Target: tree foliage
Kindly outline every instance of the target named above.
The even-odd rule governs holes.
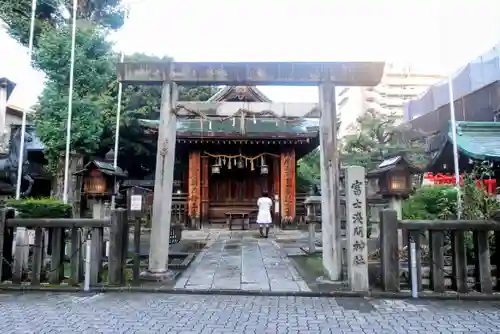
[[[104,155],[114,144],[117,108],[118,84],[116,78],[116,64],[119,60],[119,55],[113,51],[113,46],[107,39],[110,29],[118,29],[123,24],[124,10],[120,0],[79,0],[75,53],[73,99],[71,127],[71,150],[88,155]],[[58,1],[54,0],[46,0],[37,7],[36,33],[33,66],[45,73],[47,82],[35,108],[37,112],[34,120],[38,134],[45,145],[45,154],[54,169],[65,147],[65,133],[68,111],[71,42],[71,25],[64,20],[65,12],[71,12],[71,0]],[[144,135],[143,129],[139,125],[138,118],[158,118],[161,100],[161,86],[124,86],[121,109],[120,126],[120,156],[136,156],[140,159],[150,160],[157,150],[155,140]],[[19,0],[0,3],[0,18],[7,24],[9,34],[25,46],[28,40],[31,0]],[[205,100],[215,93],[216,88],[210,87],[182,88],[180,100]],[[162,58],[143,54],[134,54],[127,57],[126,61],[161,61],[172,60],[166,56]],[[120,165],[128,170],[138,160],[120,159]]]
[[[401,123],[401,117],[394,114],[386,114],[370,110],[358,117],[353,128],[353,133],[347,135],[342,138],[341,158],[343,164],[348,165],[359,165],[371,169],[388,157],[400,154],[407,154],[417,163],[422,163],[425,159],[423,147],[422,143],[407,140],[405,134],[408,130]]]
[[[296,184],[299,191],[306,192],[309,190],[310,186],[320,186],[321,173],[320,152],[319,146],[311,152],[300,159],[297,164],[297,169]],[[339,114],[337,117],[337,134],[339,130],[341,125],[341,119]]]
[[[78,0],[77,19],[107,29],[117,30],[123,25],[125,16],[125,8],[122,6],[123,0]],[[0,19],[6,23],[9,35],[22,44],[28,46],[31,15],[31,8],[32,0],[4,0],[0,2]],[[38,45],[39,39],[45,30],[52,30],[64,25],[68,16],[72,11],[73,0],[45,0],[38,1],[35,14],[35,23],[34,46]]]

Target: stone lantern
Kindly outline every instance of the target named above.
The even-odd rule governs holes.
[[[412,178],[413,174],[423,172],[420,168],[413,164],[403,155],[399,155],[385,160],[373,170],[367,173],[367,179],[378,179],[378,193],[384,197],[390,199],[390,207],[397,212],[398,219],[402,219],[402,207],[403,199],[409,196],[412,191]],[[398,241],[400,249],[403,247],[403,241],[402,232],[398,231]]]
[[[110,201],[112,196],[117,194],[117,189],[118,181],[127,177],[128,175],[119,166],[115,169],[112,162],[108,161],[107,159],[102,160],[93,160],[86,164],[83,169],[74,174],[83,176],[83,194],[87,200],[91,205],[94,218],[99,218],[107,216],[106,204]]]
[[[367,176],[370,180],[374,178],[378,179],[378,191],[380,195],[390,198],[405,198],[412,192],[412,175],[416,173],[422,173],[421,169],[417,167],[405,158],[406,157],[401,155],[387,159],[386,159],[373,170],[368,172]]]
[[[306,209],[306,222],[308,225],[309,236],[308,240],[309,248],[308,253],[311,254],[315,253],[315,240],[316,224],[321,223],[321,196],[315,193],[312,187],[309,196],[304,200],[304,204]]]

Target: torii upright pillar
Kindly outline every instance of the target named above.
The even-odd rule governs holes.
[[[161,114],[156,165],[153,218],[151,236],[150,257],[148,270],[142,277],[152,278],[157,280],[170,277],[167,269],[169,232],[170,228],[173,176],[176,134],[176,116],[173,111],[176,106],[176,85],[269,85],[292,86],[321,86],[322,98],[321,114],[331,119],[322,131],[322,185],[330,190],[322,191],[322,203],[325,209],[335,212],[338,195],[335,174],[339,163],[335,138],[335,113],[335,86],[374,86],[380,83],[385,63],[381,62],[255,62],[231,63],[215,62],[205,63],[183,62],[131,62],[118,64],[118,79],[123,83],[163,85]],[[337,268],[341,266],[339,255],[331,256],[332,251],[323,249],[324,256],[330,259],[325,265],[331,279],[338,279]],[[336,219],[329,212],[322,222],[332,227],[337,224]],[[333,235],[334,230],[326,228],[329,240],[338,240],[341,235]]]
[[[150,243],[149,263],[147,271],[141,273],[142,278],[156,280],[169,280],[173,278],[168,270],[168,261],[170,229],[175,157],[176,133],[176,120],[175,107],[178,96],[177,84],[172,82],[164,81],[162,89],[162,94],[160,114],[160,121],[158,135],[154,193]]]

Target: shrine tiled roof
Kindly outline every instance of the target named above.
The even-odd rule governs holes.
[[[457,136],[457,145],[460,152],[472,159],[479,160],[500,161],[500,123],[494,122],[471,122],[462,121],[456,122]],[[452,137],[451,126],[448,133],[448,139],[451,143]]]
[[[234,136],[255,137],[260,137],[264,136],[273,137],[301,137],[308,138],[317,136],[319,132],[319,118],[305,118],[299,119],[289,122],[272,118],[255,118],[257,119],[248,118],[244,120],[244,132],[241,131],[241,120],[236,118],[223,121],[213,120],[212,121],[197,119],[183,119],[177,121],[177,134],[184,137],[189,136],[200,137],[223,136],[230,137]],[[140,124],[148,128],[157,129],[159,124],[159,120],[151,120],[141,119]]]

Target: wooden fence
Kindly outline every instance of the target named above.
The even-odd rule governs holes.
[[[489,221],[481,220],[436,220],[432,221],[398,220],[395,210],[383,210],[380,215],[381,225],[381,252],[380,265],[382,286],[385,291],[396,292],[401,290],[402,266],[409,266],[408,275],[410,286],[412,274],[411,263],[416,262],[417,279],[416,286],[420,292],[423,288],[423,280],[427,279],[429,283],[428,289],[441,293],[449,289],[461,293],[468,293],[472,289],[485,293],[492,293],[494,287],[500,287],[499,275],[495,267],[500,269],[500,257],[498,251],[491,259],[490,248],[490,240],[494,241],[496,250],[500,250],[500,222],[493,220]],[[398,244],[398,229],[400,229],[415,241],[416,249],[416,255],[413,260],[410,252],[408,260],[401,259]],[[466,239],[472,235],[472,257],[467,257]],[[451,249],[448,256],[445,240],[449,238]],[[429,234],[428,247],[423,247],[423,239]],[[467,261],[471,262],[469,267]],[[448,262],[446,258],[450,258]]]
[[[83,261],[86,235],[90,234],[91,241],[90,260],[90,285],[96,286],[100,282],[104,270],[108,271],[107,275],[109,284],[123,284],[123,270],[126,259],[128,239],[128,226],[126,210],[122,209],[114,210],[110,219],[88,219],[84,218],[68,219],[20,219],[14,218],[14,209],[2,209],[0,220],[0,258],[2,262],[0,269],[0,281],[10,280],[14,283],[29,281],[32,286],[38,286],[43,280],[51,284],[59,284],[64,280],[66,267],[69,261],[69,283],[75,285],[84,280],[84,270]],[[21,260],[22,256],[15,258],[12,249],[14,232],[18,227],[22,227],[35,230],[35,238],[30,272],[24,269]],[[106,260],[103,240],[104,228],[109,228],[110,232],[109,254]],[[44,264],[46,255],[50,256],[50,266],[47,270]],[[69,240],[70,255],[66,256],[66,248]],[[47,241],[44,231],[48,231],[49,237]],[[107,266],[103,265],[107,259]]]

